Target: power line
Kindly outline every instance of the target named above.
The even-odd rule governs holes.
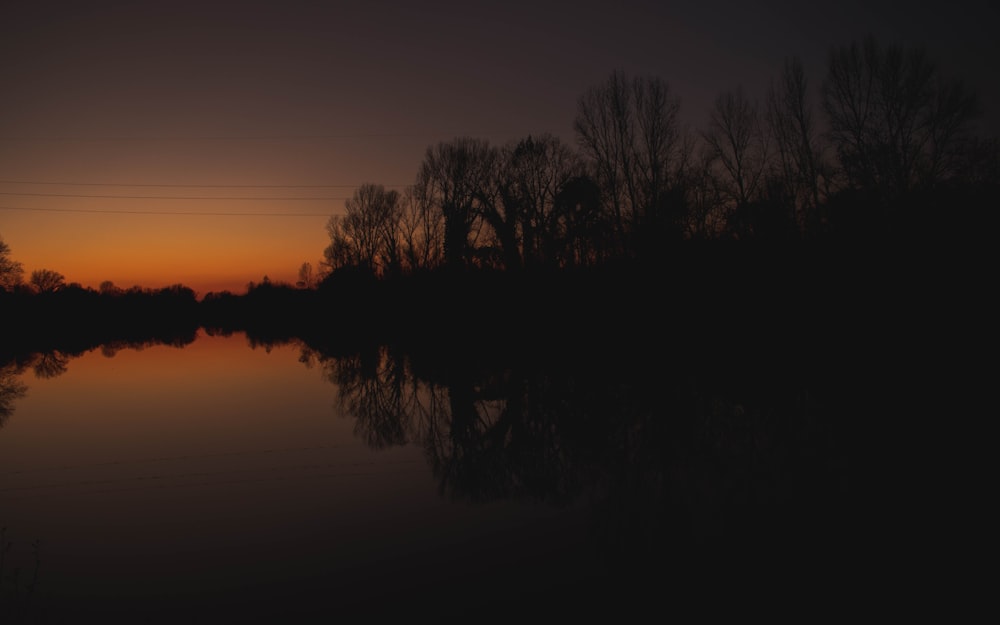
[[[0,195],[17,196],[48,197],[120,199],[146,199],[169,200],[250,200],[257,201],[261,200],[284,201],[328,201],[347,200],[347,197],[331,197],[327,196],[311,197],[276,197],[244,196],[237,197],[229,196],[173,196],[151,195],[121,195],[87,194],[42,193],[34,192],[0,192]]]
[[[30,142],[34,141],[45,142],[115,142],[172,141],[182,142],[187,141],[301,141],[351,139],[396,138],[438,136],[430,133],[355,133],[353,134],[306,135],[234,135],[170,136],[163,135],[135,136],[118,135],[96,136],[38,136],[34,137],[16,136],[6,136],[0,137],[0,141],[19,142]]]
[[[329,218],[331,213],[278,213],[270,212],[266,213],[258,212],[202,212],[180,211],[152,211],[130,210],[100,209],[81,209],[26,207],[0,206],[0,210],[11,210],[64,213],[97,214],[159,215],[196,216],[269,217],[318,217]]]
[[[128,183],[94,182],[44,181],[0,180],[0,184],[66,186],[122,187],[140,188],[208,188],[231,189],[291,189],[295,188],[308,189],[355,189],[361,187],[361,184],[274,184],[270,185],[224,184],[191,184],[169,183]],[[404,184],[390,185],[375,183],[387,188],[399,188],[409,186]]]
[[[154,135],[140,136],[115,135],[95,136],[0,136],[0,141],[13,142],[139,142],[150,141],[154,142],[217,141],[321,141],[355,139],[418,138],[439,137],[501,137],[516,136],[523,133],[514,132],[490,131],[492,132],[466,133],[462,132],[444,133],[439,132],[395,133],[356,133],[301,135],[201,135],[179,136]]]

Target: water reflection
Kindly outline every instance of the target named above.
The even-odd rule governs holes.
[[[28,387],[20,379],[22,368],[14,364],[0,366],[0,427],[1,429],[13,413],[16,401],[22,398],[26,395]]]
[[[175,347],[183,347],[193,342],[198,334],[192,332],[167,333],[162,336],[112,340],[102,343],[96,338],[77,340],[73,346],[68,348],[54,348],[42,351],[19,351],[9,352],[0,348],[0,429],[13,413],[16,400],[23,398],[27,392],[28,387],[21,378],[25,371],[30,369],[36,379],[44,380],[58,377],[67,371],[70,361],[96,349],[106,358],[112,358],[122,349],[140,351],[148,347],[158,345],[167,345]]]
[[[324,611],[325,616],[467,616],[481,622],[543,609],[554,618],[677,606],[694,595],[774,584],[770,592],[832,591],[834,564],[858,554],[849,423],[823,393],[800,377],[708,367],[669,359],[633,361],[610,354],[531,352],[519,357],[456,359],[441,353],[381,345],[348,350],[316,340],[276,340],[207,333],[179,350],[155,342],[121,343],[82,353],[52,352],[9,363],[0,375],[0,419],[8,420],[15,406],[26,406],[21,428],[0,430],[0,511],[17,524],[18,533],[58,546],[44,553],[41,575],[55,614],[89,605],[105,618],[160,620],[145,607],[171,596],[164,623],[195,604],[220,605],[243,617]],[[762,563],[782,565],[781,579],[764,575]],[[27,396],[26,376],[34,374],[37,387]]]
[[[728,381],[665,370],[573,358],[547,363],[529,360],[497,368],[473,368],[464,363],[419,363],[413,356],[384,347],[351,357],[325,357],[321,351],[303,349],[303,362],[317,361],[338,389],[340,404],[355,421],[355,432],[374,449],[413,443],[421,447],[442,493],[454,500],[480,502],[501,499],[531,499],[561,505],[585,499],[594,503],[607,543],[652,556],[659,550],[751,549],[764,543],[773,558],[809,532],[831,532],[848,498],[847,449],[838,449],[833,412],[802,386],[771,381],[727,386]],[[832,546],[838,537],[831,535],[823,538]]]

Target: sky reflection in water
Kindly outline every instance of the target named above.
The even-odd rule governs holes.
[[[109,359],[97,349],[67,363],[65,373],[45,380],[23,373],[28,389],[0,433],[0,511],[12,548],[7,570],[17,563],[30,570],[29,541],[40,540],[40,579],[35,604],[46,615],[92,610],[104,618],[194,618],[193,608],[208,620],[218,609],[229,614],[262,615],[299,610],[378,614],[392,606],[437,605],[442,591],[463,596],[443,606],[486,601],[478,592],[511,597],[587,570],[590,554],[575,549],[586,530],[581,517],[568,510],[539,504],[498,501],[475,504],[451,503],[441,494],[420,446],[404,445],[372,450],[338,402],[337,388],[325,376],[323,366],[306,367],[296,344],[250,349],[245,336],[202,336],[186,347],[155,346],[120,350]],[[481,578],[482,585],[468,583],[469,575]]]

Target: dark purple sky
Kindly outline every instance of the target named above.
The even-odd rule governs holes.
[[[696,127],[703,125],[715,94],[740,84],[759,97],[787,56],[800,55],[817,90],[829,48],[874,33],[882,42],[925,46],[948,74],[964,77],[983,98],[985,128],[998,133],[1000,10],[985,2],[952,2],[935,5],[868,0],[825,4],[798,2],[642,2],[631,0],[555,4],[514,0],[501,2],[173,2],[9,2],[0,19],[0,181],[213,185],[347,185],[339,189],[162,188],[1,184],[0,234],[29,270],[45,265],[71,276],[70,258],[91,257],[97,248],[63,249],[99,238],[108,263],[133,264],[127,250],[111,255],[106,248],[123,235],[151,237],[166,272],[172,243],[153,236],[162,230],[204,256],[213,237],[236,250],[258,247],[255,257],[282,264],[270,272],[291,277],[301,262],[318,260],[324,243],[323,218],[289,218],[232,228],[176,215],[162,228],[110,213],[72,218],[44,213],[40,209],[230,212],[252,211],[330,214],[341,209],[351,186],[369,181],[398,186],[412,182],[426,146],[465,134],[499,142],[549,131],[570,141],[577,98],[616,69],[665,78],[681,99],[683,120]],[[151,200],[142,195],[313,196],[335,199],[309,201]],[[250,263],[235,251],[233,257],[203,256],[203,263]],[[125,199],[66,197],[85,194],[140,196]],[[117,282],[143,279],[126,272],[105,276]],[[259,279],[265,265],[256,264],[245,279]],[[227,268],[225,280],[247,281]],[[278,235],[291,240],[263,245]]]

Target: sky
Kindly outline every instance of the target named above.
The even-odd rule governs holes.
[[[716,0],[547,3],[542,1],[308,2],[218,2],[10,2],[0,15],[0,234],[27,272],[43,268],[58,271],[69,281],[96,288],[102,281],[155,288],[181,283],[199,292],[244,291],[249,280],[295,281],[302,262],[317,266],[328,240],[324,225],[359,184],[374,183],[397,188],[413,183],[427,146],[464,135],[500,143],[549,132],[575,145],[572,125],[579,97],[617,71],[663,78],[680,99],[682,121],[696,129],[704,127],[715,95],[739,85],[760,99],[787,57],[800,56],[817,95],[829,49],[873,34],[882,43],[924,47],[946,75],[964,80],[981,97],[983,132],[999,135],[1000,10],[987,2],[911,3],[910,7],[883,0],[848,0],[829,4],[777,1],[752,3]]]

